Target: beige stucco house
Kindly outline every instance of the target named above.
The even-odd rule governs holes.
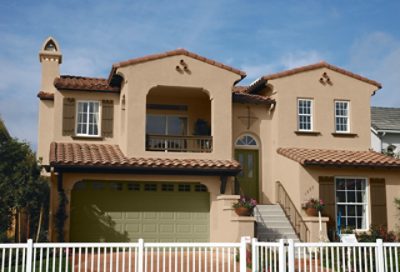
[[[372,224],[386,225],[393,230],[398,219],[393,200],[400,192],[400,161],[370,151],[370,97],[382,86],[376,82],[324,62],[262,77],[249,86],[237,86],[246,74],[242,71],[182,49],[138,58],[113,64],[108,78],[95,78],[60,75],[59,70],[62,59],[60,45],[52,38],[48,38],[44,43],[39,54],[42,70],[42,82],[39,94],[39,131],[38,154],[51,178],[51,240],[56,240],[55,215],[60,208],[59,199],[64,194],[68,201],[65,208],[67,216],[62,230],[65,241],[127,241],[142,238],[152,241],[236,241],[243,235],[254,236],[255,217],[238,217],[232,209],[232,204],[242,195],[256,198],[261,205],[256,214],[268,205],[280,204],[300,240],[316,240],[319,234],[315,218],[308,218],[301,209],[302,203],[312,197],[325,199],[326,206],[323,223],[330,236],[334,235],[336,226],[366,229]]]

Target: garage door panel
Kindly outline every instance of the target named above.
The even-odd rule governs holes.
[[[159,219],[162,220],[170,220],[175,218],[175,213],[173,212],[163,212],[162,214],[161,212]]]
[[[130,232],[136,233],[141,231],[141,224],[125,224],[125,231]]]
[[[160,234],[164,234],[166,233],[173,234],[175,231],[175,226],[172,224],[159,224],[159,230]]]
[[[210,205],[208,192],[154,192],[119,190],[87,190],[77,191],[73,190],[71,200],[71,241],[135,241],[141,237],[149,242],[188,242],[193,241],[204,242],[209,240],[209,213]],[[123,188],[128,188],[124,184]]]

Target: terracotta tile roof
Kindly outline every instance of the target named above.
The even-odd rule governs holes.
[[[263,76],[249,86],[248,91],[249,92],[255,91],[256,88],[252,88],[253,85],[259,85],[264,82],[270,80],[284,77],[292,75],[299,73],[313,70],[322,68],[326,68],[348,76],[365,82],[374,85],[379,89],[383,88],[380,82],[375,81],[354,73],[333,65],[323,61],[318,63],[317,63],[296,68],[276,73],[268,75]]]
[[[268,97],[255,94],[246,93],[245,91],[247,87],[248,86],[235,86],[233,89],[232,96],[232,100],[234,103],[255,104],[262,104],[267,105],[276,104],[276,100],[269,97]]]
[[[221,63],[211,59],[206,58],[194,53],[182,48],[177,50],[168,51],[163,53],[153,54],[137,58],[132,59],[125,61],[113,64],[111,72],[108,80],[110,81],[114,74],[117,68],[124,67],[130,65],[137,64],[145,62],[159,59],[172,56],[183,55],[193,58],[226,70],[230,71],[239,75],[243,78],[247,75],[245,72],[227,65]]]
[[[43,92],[45,91],[40,91],[37,95],[37,97],[41,100],[54,100],[54,95],[53,93]]]
[[[400,160],[372,151],[359,151],[339,150],[319,149],[297,148],[278,148],[276,152],[305,166],[325,166],[348,167],[367,167],[390,168],[400,168]]]
[[[117,87],[110,86],[106,78],[101,78],[85,77],[77,76],[63,75],[59,78],[56,78],[54,82],[55,87],[58,89],[71,90],[92,91],[109,92],[113,92],[117,93],[121,90]]]
[[[195,169],[200,170],[225,170],[240,171],[240,165],[237,161],[231,160],[219,160],[197,159],[180,159],[158,158],[127,158],[120,149],[118,145],[102,144],[72,143],[60,143],[52,142],[50,148],[50,166],[70,166],[103,167],[132,168],[165,169],[184,169],[191,170]]]

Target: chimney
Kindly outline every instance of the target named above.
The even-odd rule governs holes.
[[[59,66],[62,61],[62,56],[60,48],[56,40],[52,37],[48,37],[44,42],[39,53],[39,59],[41,63],[42,69],[41,83],[41,87],[40,91],[43,91],[49,93],[55,93],[54,80],[55,78],[60,76]]]

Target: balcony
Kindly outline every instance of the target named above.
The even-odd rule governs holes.
[[[146,151],[152,151],[175,152],[187,152],[204,153],[208,153],[212,152],[212,136],[196,136],[162,135],[146,135]]]

